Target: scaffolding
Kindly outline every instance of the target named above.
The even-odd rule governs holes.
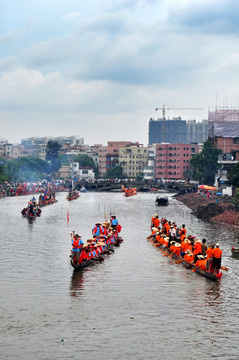
[[[220,137],[235,138],[239,137],[239,109],[233,109],[223,108],[221,109],[217,109],[214,111],[209,111],[208,120],[208,137],[212,139],[216,137]]]

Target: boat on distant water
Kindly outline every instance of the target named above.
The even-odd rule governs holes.
[[[122,187],[122,191],[126,192],[125,193],[124,196],[128,197],[130,196],[137,195],[137,190],[138,189],[134,188],[129,187],[131,188],[125,188],[123,185]]]
[[[69,202],[70,201],[78,198],[79,196],[80,198],[80,195],[78,191],[72,190],[74,191],[70,191],[66,198]]]
[[[239,247],[232,246],[231,250],[232,254],[232,257],[237,258],[239,259]]]
[[[167,206],[169,202],[168,201],[168,197],[164,196],[160,197],[157,197],[155,201],[155,205],[158,206]]]
[[[80,192],[84,193],[88,191],[86,189],[83,185],[80,189]]]

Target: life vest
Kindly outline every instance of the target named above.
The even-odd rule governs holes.
[[[103,227],[101,233],[103,235],[108,235],[108,229],[105,227]]]
[[[80,239],[74,239],[72,245],[73,249],[79,249],[80,248],[80,244],[79,243]]]
[[[101,226],[97,226],[97,224],[93,229],[93,234],[97,235],[98,236],[102,234],[102,230]]]
[[[117,230],[120,234],[122,227],[119,223],[118,225]]]

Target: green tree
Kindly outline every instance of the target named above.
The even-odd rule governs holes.
[[[94,172],[97,176],[98,170],[93,159],[89,156],[86,154],[77,154],[73,159],[74,162],[78,162],[80,167],[92,167],[94,171]]]
[[[238,206],[236,207],[239,208],[239,191],[235,189],[239,188],[239,163],[238,163],[230,169],[228,173],[227,178],[226,185],[231,186],[232,186],[232,192],[233,196],[235,194],[234,200],[234,204]]]
[[[236,164],[236,165],[232,167],[230,171],[228,173],[227,185],[232,186],[236,187],[234,188],[239,188],[239,163]]]
[[[0,184],[2,184],[6,181],[8,181],[7,172],[6,174],[6,169],[5,160],[0,158]]]
[[[215,147],[207,140],[204,144],[203,148],[201,152],[192,156],[190,160],[190,164],[192,169],[192,176],[193,180],[197,180],[200,182],[198,183],[203,183],[209,185],[213,185],[215,181],[215,175],[217,171],[220,166],[217,161],[218,160],[218,156],[221,152],[221,150],[220,150]]]
[[[123,174],[123,170],[122,166],[118,165],[116,166],[115,167],[108,170],[107,171],[105,175],[103,176],[106,178],[114,179],[115,178],[122,178]]]
[[[33,157],[20,157],[20,158],[8,161],[6,165],[6,168],[5,173],[7,177],[8,181],[19,182],[32,181],[36,181],[40,179],[45,178],[49,170],[49,167],[47,162],[43,160]]]
[[[46,161],[49,162],[49,173],[53,176],[58,171],[61,166],[61,163],[59,157],[59,152],[61,148],[61,144],[56,141],[52,140],[48,141],[46,149]]]

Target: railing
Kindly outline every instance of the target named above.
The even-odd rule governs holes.
[[[233,154],[220,154],[218,157],[218,161],[236,161],[235,156],[234,158]]]

